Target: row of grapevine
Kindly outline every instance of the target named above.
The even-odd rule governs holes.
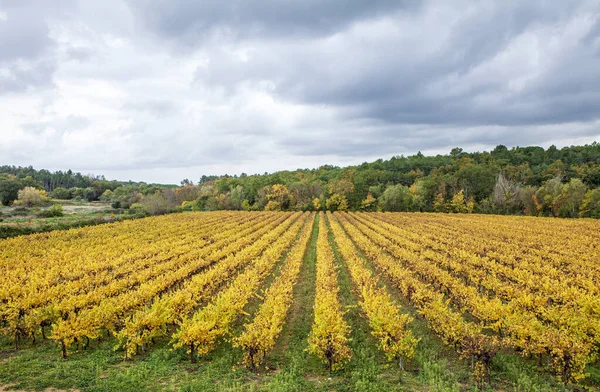
[[[368,225],[371,230],[369,235],[376,240],[378,244],[392,254],[423,281],[433,284],[447,295],[455,306],[466,309],[488,328],[505,336],[505,343],[527,354],[548,354],[552,359],[551,364],[553,369],[565,382],[578,380],[584,376],[584,367],[596,358],[595,347],[600,341],[600,327],[597,319],[581,309],[565,306],[541,304],[531,307],[528,300],[522,302],[522,298],[531,299],[533,294],[525,292],[505,303],[498,299],[480,295],[475,287],[466,285],[464,275],[449,273],[461,269],[466,275],[471,270],[461,268],[464,261],[460,260],[460,255],[447,256],[427,250],[422,252],[407,252],[405,237],[392,234],[395,228],[391,227],[384,228],[380,223]],[[448,269],[441,268],[444,264]]]
[[[310,230],[309,215],[296,223],[273,243],[252,266],[239,275],[206,306],[201,308],[192,317],[184,317],[177,332],[172,335],[176,347],[188,347],[191,360],[195,361],[196,355],[204,355],[213,350],[218,339],[230,332],[233,323],[250,299],[260,287],[262,283],[275,267],[282,256],[292,245],[298,234],[305,230]],[[304,243],[296,242],[294,246],[304,248]]]
[[[401,315],[399,307],[393,303],[390,296],[384,287],[380,286],[378,277],[374,276],[357,253],[354,246],[333,215],[327,213],[337,248],[349,269],[354,284],[357,288],[362,300],[360,304],[369,321],[369,325],[373,335],[379,342],[380,349],[385,353],[388,360],[397,360],[402,368],[403,359],[409,359],[413,357],[415,348],[418,341],[406,327],[413,319],[407,315]]]
[[[3,242],[0,252],[0,270],[2,279],[16,283],[26,281],[30,286],[32,280],[53,285],[74,280],[124,265],[131,261],[153,255],[157,251],[164,249],[160,246],[174,240],[179,241],[198,239],[205,228],[233,221],[259,218],[255,215],[239,216],[219,213],[202,219],[183,219],[179,222],[173,215],[135,221],[128,221],[111,224],[73,229],[66,231],[45,233],[13,238]],[[39,268],[41,262],[46,268]]]
[[[584,379],[588,367],[600,357],[600,227],[597,221],[569,221],[508,217],[388,213],[217,212],[181,214],[15,238],[0,242],[0,333],[13,337],[18,348],[21,339],[47,335],[61,346],[65,357],[72,348],[109,334],[117,338],[116,350],[123,350],[127,359],[146,349],[158,338],[171,337],[171,345],[187,349],[192,361],[212,351],[225,338],[242,351],[245,365],[257,370],[277,344],[295,299],[293,295],[311,240],[316,242],[316,275],[312,327],[307,338],[307,351],[321,359],[330,371],[341,369],[353,356],[350,346],[351,329],[340,299],[337,263],[347,270],[361,310],[381,351],[400,366],[413,357],[419,340],[410,330],[411,317],[392,296],[395,292],[424,318],[430,329],[463,358],[471,360],[474,378],[479,385],[489,381],[492,361],[498,351],[546,359],[550,369],[566,384]],[[257,311],[236,334],[233,330],[255,297]]]
[[[28,273],[26,283],[12,280],[15,276],[23,278],[17,275],[9,275],[1,277],[3,284],[0,294],[0,301],[21,301],[34,308],[45,303],[74,295],[80,295],[96,288],[134,274],[139,271],[160,265],[161,262],[182,256],[199,246],[207,244],[212,241],[214,237],[220,234],[224,227],[227,231],[244,223],[244,220],[235,219],[232,223],[226,223],[225,227],[217,221],[209,220],[209,224],[203,224],[196,228],[190,228],[191,233],[187,234],[174,242],[166,238],[157,240],[146,246],[134,247],[131,251],[104,262],[100,267],[95,259],[89,262],[89,253],[83,250],[70,261],[64,265],[60,280],[53,276],[42,276],[46,268],[38,268],[35,273]],[[51,264],[55,261],[49,255],[43,265]],[[36,245],[44,243],[36,241]],[[76,269],[78,274],[72,275]],[[39,249],[40,254],[45,249]],[[67,279],[66,274],[72,274]],[[69,252],[68,248],[62,250]],[[31,264],[35,265],[34,259]]]
[[[405,298],[413,303],[420,313],[428,322],[431,329],[436,333],[449,345],[456,348],[462,357],[472,358],[474,362],[474,375],[479,384],[490,377],[491,361],[501,346],[501,341],[497,337],[486,335],[482,330],[481,325],[465,320],[461,314],[450,307],[442,294],[432,289],[430,285],[422,282],[414,276],[412,272],[398,263],[397,259],[384,252],[378,244],[371,239],[371,233],[365,234],[354,225],[349,216],[335,213],[348,235],[360,250],[363,251],[376,268],[393,282]]]
[[[377,222],[389,223],[402,230],[402,235],[411,240],[414,246],[418,248],[426,239],[431,245],[443,250],[464,251],[473,256],[483,255],[482,259],[494,262],[498,265],[508,267],[507,271],[519,274],[513,280],[525,282],[533,280],[546,279],[550,280],[547,285],[552,286],[558,281],[571,285],[575,285],[579,288],[589,292],[598,293],[598,289],[594,283],[600,276],[596,274],[599,267],[595,262],[587,262],[578,253],[568,252],[542,251],[542,241],[532,244],[526,240],[513,239],[509,233],[502,233],[503,239],[498,235],[485,235],[472,229],[468,231],[457,232],[457,228],[435,225],[417,225],[405,229],[405,220],[399,220],[394,216],[387,214],[379,214]],[[588,250],[585,254],[589,258],[596,253]],[[580,238],[580,245],[576,248],[580,250],[585,243]]]
[[[352,352],[348,345],[350,328],[344,319],[344,313],[339,298],[339,290],[335,268],[333,252],[329,244],[324,214],[320,213],[318,227],[316,275],[316,293],[314,307],[314,322],[308,339],[309,345],[309,352],[316,355],[327,363],[330,371],[338,369],[351,358]]]
[[[419,230],[439,241],[451,240],[450,245],[485,254],[492,258],[500,259],[523,268],[532,267],[534,273],[546,271],[538,266],[542,261],[544,266],[559,273],[553,276],[559,276],[573,274],[599,278],[600,266],[596,263],[599,247],[598,225],[596,221],[579,220],[576,231],[568,228],[573,225],[569,221],[516,217],[480,216],[476,220],[450,216],[439,216],[432,214],[425,214],[416,219],[400,214],[374,214],[378,218],[394,222],[395,226]]]
[[[126,356],[131,356],[137,353],[138,348],[143,348],[156,338],[166,334],[168,325],[180,323],[184,317],[198,307],[235,274],[261,255],[276,240],[298,219],[299,213],[282,222],[285,216],[251,233],[242,232],[236,243],[245,245],[239,252],[230,254],[209,269],[192,277],[181,287],[176,288],[153,302],[150,306],[140,309],[126,318],[124,328],[119,331],[118,336],[120,343],[118,347],[123,347],[126,351]]]
[[[448,245],[441,245],[433,240],[428,239],[426,235],[416,230],[420,240],[415,241],[422,248],[427,247],[429,250],[420,253],[435,262],[435,264],[472,286],[485,290],[489,295],[500,298],[519,311],[533,312],[542,321],[550,323],[562,323],[566,321],[580,325],[588,321],[596,321],[598,317],[598,309],[593,304],[599,302],[593,291],[585,288],[595,286],[593,282],[583,278],[564,276],[560,279],[548,276],[543,270],[534,274],[518,265],[514,266],[469,252],[464,252]],[[375,222],[375,227],[384,228],[394,231],[399,228],[388,226],[383,222]],[[402,230],[395,238],[406,238],[406,233]],[[548,265],[545,270],[553,270]],[[540,265],[540,270],[545,269]]]
[[[285,265],[276,279],[264,294],[264,300],[252,321],[245,325],[245,331],[234,339],[234,346],[242,348],[245,353],[245,364],[253,369],[264,360],[267,353],[272,350],[282,329],[292,301],[293,290],[303,261],[314,223],[314,212],[310,219],[310,223],[306,225],[297,241],[297,246],[294,246],[287,256]]]
[[[136,308],[147,304],[158,295],[193,276],[227,256],[232,252],[236,252],[248,245],[248,238],[244,236],[237,237],[233,232],[231,237],[215,242],[208,246],[199,249],[194,257],[183,259],[177,267],[151,280],[145,282],[133,289],[113,297],[106,298],[97,305],[80,311],[76,313],[70,313],[67,318],[60,318],[53,324],[51,338],[60,343],[63,348],[63,356],[67,349],[73,342],[79,342],[81,338],[92,339],[98,337],[102,329],[114,333],[118,330],[126,315]],[[286,221],[290,215],[286,214],[279,217],[275,221],[280,224]],[[247,236],[253,227],[244,229]]]
[[[379,220],[364,214],[355,214],[347,218],[353,225],[378,246],[394,257],[400,265],[423,283],[430,284],[448,299],[453,307],[467,311],[486,328],[503,336],[502,345],[516,350],[524,355],[543,354],[549,357],[549,363],[557,376],[565,383],[584,378],[584,368],[596,359],[600,332],[595,312],[590,307],[596,300],[570,288],[568,293],[575,294],[570,303],[542,303],[540,294],[514,289],[514,296],[503,301],[480,289],[486,286],[477,276],[477,269],[490,263],[488,259],[476,256],[452,247],[444,248],[446,252],[439,252],[439,245],[433,237],[430,241],[427,234],[415,224],[409,231],[404,227],[386,224],[385,219]],[[514,282],[509,279],[496,282],[501,287],[510,287]],[[577,298],[590,300],[577,303]],[[537,302],[533,307],[531,301],[537,297]]]
[[[0,319],[4,324],[3,333],[14,335],[17,346],[21,337],[29,336],[35,339],[35,334],[39,331],[43,332],[43,327],[50,324],[58,319],[66,319],[69,313],[78,312],[88,306],[88,301],[91,306],[110,294],[110,289],[125,282],[125,288],[131,289],[135,286],[126,284],[131,280],[137,279],[136,275],[122,274],[121,279],[114,279],[109,282],[100,281],[95,285],[87,279],[70,280],[71,293],[60,283],[56,285],[63,290],[55,290],[36,287],[39,280],[33,279],[23,284],[3,280],[2,285],[8,293],[10,291],[13,295],[9,297],[4,297],[0,302]],[[166,271],[170,270],[176,265],[180,265],[194,248],[192,240],[190,238],[187,250],[177,257],[169,257]],[[199,221],[200,230],[206,229],[205,233],[219,233],[218,227],[210,224],[207,225]],[[147,268],[148,278],[161,271],[160,258],[158,258],[155,268]],[[152,262],[146,259],[139,259],[132,264],[144,265]],[[36,242],[35,248],[41,249],[43,242]],[[43,270],[45,264],[37,264],[38,269]],[[163,247],[169,247],[168,242],[164,242]],[[67,232],[63,235],[68,237],[72,233]],[[66,297],[63,292],[71,295]],[[84,264],[85,257],[80,262]],[[95,276],[93,272],[88,276]],[[110,268],[114,271],[118,268]],[[12,245],[9,239],[8,244]],[[66,268],[68,272],[69,265]]]

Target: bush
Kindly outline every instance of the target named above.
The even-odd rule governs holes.
[[[99,198],[100,201],[108,202],[114,199],[114,194],[111,190],[107,189],[108,190],[105,190]]]
[[[29,215],[30,211],[28,208],[22,207],[16,207],[18,208],[14,208],[11,214],[11,215],[16,216],[25,216]]]
[[[144,206],[140,203],[133,203],[129,208],[129,213],[132,214],[140,214],[144,212]]]
[[[264,209],[266,211],[281,211],[281,207],[279,202],[272,200],[270,200],[266,205]]]
[[[13,237],[21,235],[26,235],[34,233],[41,230],[39,228],[35,228],[31,226],[0,226],[0,238],[6,238]]]
[[[184,201],[181,205],[181,207],[180,207],[182,211],[193,211],[195,207],[196,203],[193,201]]]
[[[52,207],[46,210],[40,212],[39,215],[40,217],[44,217],[48,218],[53,217],[60,217],[64,215],[62,206],[59,204],[54,204]]]
[[[112,202],[111,207],[114,209],[119,209],[123,206],[121,206],[121,202],[118,200],[116,200]]]

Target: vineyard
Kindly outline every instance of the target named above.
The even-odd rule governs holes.
[[[600,383],[600,228],[599,221],[485,215],[392,213],[254,212],[223,211],[177,214],[0,240],[0,386],[34,389],[51,387],[88,390],[366,390],[597,390]]]

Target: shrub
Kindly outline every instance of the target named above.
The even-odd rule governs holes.
[[[41,217],[47,217],[45,218],[54,217],[60,217],[64,215],[63,211],[63,207],[59,204],[54,204],[48,209],[40,212],[39,215]]]
[[[134,203],[129,206],[129,213],[134,214],[138,214],[144,212],[144,206],[140,203]]]
[[[11,213],[11,215],[16,216],[25,216],[29,215],[30,211],[28,208],[22,207],[17,207],[16,209],[15,207]]]
[[[272,200],[271,200],[266,204],[265,209],[265,211],[281,211],[281,206],[279,202]]]
[[[108,202],[114,199],[114,194],[111,190],[107,189],[108,190],[105,190],[99,198],[100,201]]]
[[[181,210],[184,211],[193,211],[195,206],[195,202],[193,201],[184,201],[181,205]]]

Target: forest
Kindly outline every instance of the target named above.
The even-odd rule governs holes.
[[[508,147],[499,145],[489,152],[467,152],[457,146],[446,155],[426,156],[420,153],[410,156],[395,156],[387,160],[381,159],[354,166],[342,167],[325,165],[318,168],[249,175],[202,175],[197,182],[185,178],[179,186],[113,181],[108,181],[103,177],[65,171],[36,170],[31,167],[0,166],[0,199],[5,206],[18,199],[18,191],[26,187],[33,187],[43,190],[56,199],[100,200],[110,202],[114,208],[141,208],[152,214],[176,211],[249,210],[290,211],[325,210],[334,211],[405,211],[504,214],[565,217],[589,217],[600,218],[600,144],[595,142],[589,145],[564,147]]]

